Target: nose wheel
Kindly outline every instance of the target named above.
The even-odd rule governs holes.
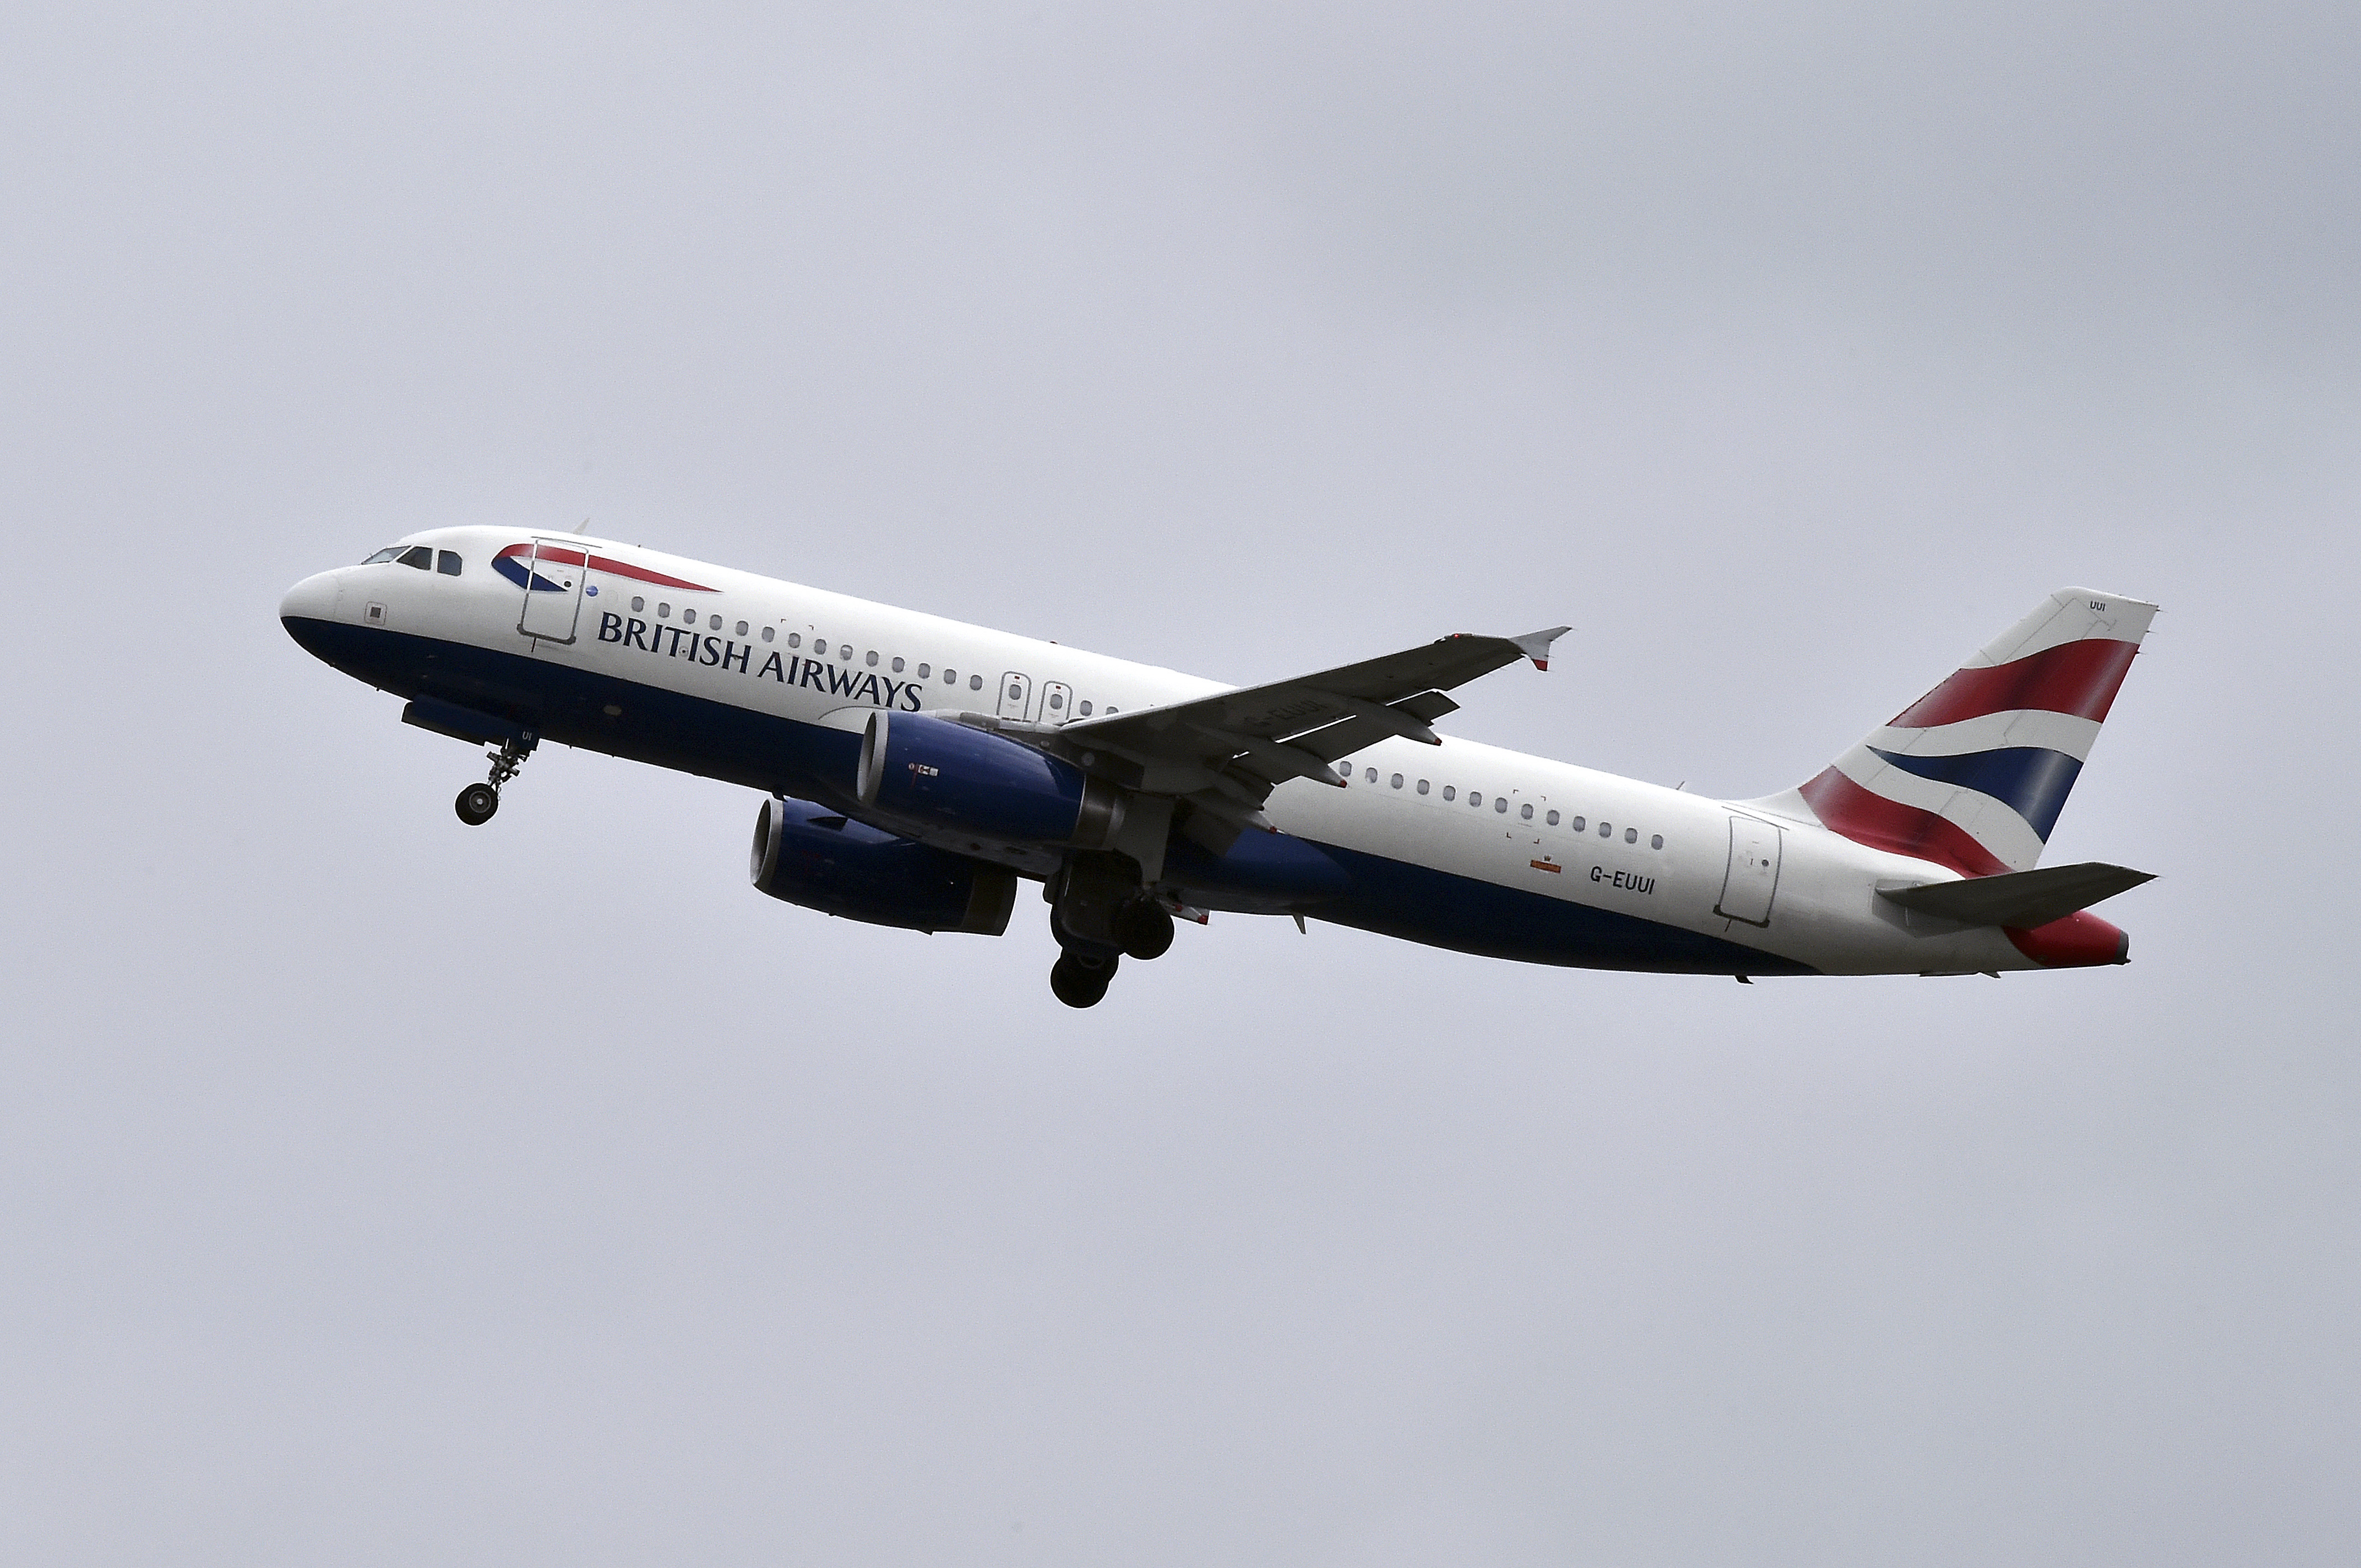
[[[500,787],[515,776],[536,744],[537,737],[527,731],[521,740],[505,740],[496,751],[487,751],[491,762],[488,781],[465,787],[455,799],[455,812],[462,822],[472,827],[487,823],[499,809]]]

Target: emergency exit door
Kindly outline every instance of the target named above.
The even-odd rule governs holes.
[[[1782,836],[1780,828],[1756,818],[1733,814],[1730,819],[1730,844],[1724,887],[1715,911],[1728,917],[1758,926],[1768,926],[1780,871]]]

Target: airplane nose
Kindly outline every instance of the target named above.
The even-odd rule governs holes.
[[[282,598],[280,608],[282,624],[302,620],[328,620],[333,619],[338,595],[338,573],[325,572],[306,578],[291,587]]]

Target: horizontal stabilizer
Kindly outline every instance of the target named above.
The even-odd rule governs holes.
[[[1971,925],[2031,929],[2045,926],[2153,879],[2152,874],[2096,861],[1961,880],[1878,890],[1878,895],[1913,911]]]

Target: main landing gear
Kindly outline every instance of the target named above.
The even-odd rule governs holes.
[[[521,737],[505,740],[497,750],[487,750],[491,762],[488,781],[466,786],[455,799],[455,810],[460,820],[469,826],[479,826],[489,821],[499,809],[500,787],[515,776],[536,745],[538,737],[527,730]]]
[[[1088,1008],[1104,998],[1120,962],[1118,955],[1086,952],[1075,948],[1067,948],[1053,966],[1049,977],[1050,987],[1057,999],[1071,1008]]]
[[[1076,1009],[1092,1006],[1104,998],[1123,956],[1147,962],[1165,954],[1174,940],[1173,918],[1141,883],[1139,866],[1128,857],[1113,851],[1075,854],[1044,889],[1051,906],[1051,927],[1062,950],[1050,973],[1050,989],[1060,1001]]]

